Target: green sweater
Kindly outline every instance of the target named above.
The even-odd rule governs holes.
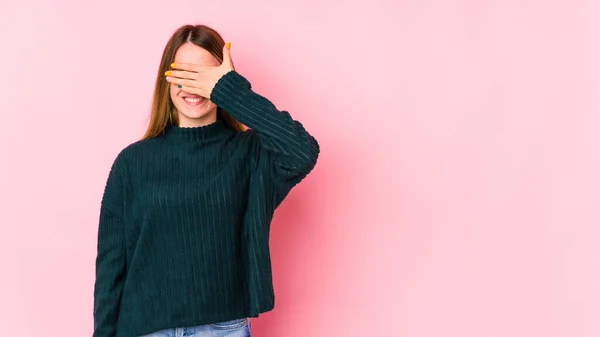
[[[94,337],[133,337],[168,328],[193,326],[256,316],[275,307],[269,247],[270,224],[275,210],[293,187],[315,167],[320,150],[318,142],[288,112],[278,111],[270,101],[251,90],[250,82],[233,70],[219,80],[210,97],[213,102],[249,128],[245,133],[228,128],[222,119],[206,126],[187,128],[170,125],[162,135],[130,144],[117,155],[108,174],[100,209],[94,292]]]

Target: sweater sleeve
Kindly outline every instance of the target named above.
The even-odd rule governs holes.
[[[119,310],[125,275],[124,229],[123,208],[125,181],[124,180],[125,174],[122,158],[117,157],[110,170],[101,201],[98,234],[96,265],[96,276],[94,290],[94,307],[93,311],[94,325],[93,337],[115,337]]]
[[[287,111],[279,111],[269,100],[253,91],[248,80],[235,71],[230,71],[217,82],[211,94],[210,100],[229,113],[237,120],[251,129],[246,132],[252,132],[257,136],[261,148],[269,152],[271,160],[275,186],[274,204],[278,206],[291,189],[308,175],[316,164],[320,150],[319,144],[315,138],[307,132],[301,123],[293,119]]]

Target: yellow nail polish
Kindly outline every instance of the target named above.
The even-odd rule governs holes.
[[[226,45],[226,48],[229,49],[230,49],[231,43],[232,42],[228,42]]]
[[[171,75],[171,71],[166,71],[165,74],[165,76],[170,76]]]
[[[171,65],[172,68],[175,68],[176,66],[175,62],[174,64],[173,62]]]

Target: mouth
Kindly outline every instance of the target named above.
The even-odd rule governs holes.
[[[186,103],[187,104],[191,106],[197,106],[204,102],[205,100],[205,98],[199,96],[193,95],[195,96],[184,96],[182,97],[183,99]]]

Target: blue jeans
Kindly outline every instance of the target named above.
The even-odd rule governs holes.
[[[174,328],[162,330],[138,337],[251,337],[250,329],[251,325],[250,320],[246,318],[242,319],[239,319],[218,323],[188,327]]]

